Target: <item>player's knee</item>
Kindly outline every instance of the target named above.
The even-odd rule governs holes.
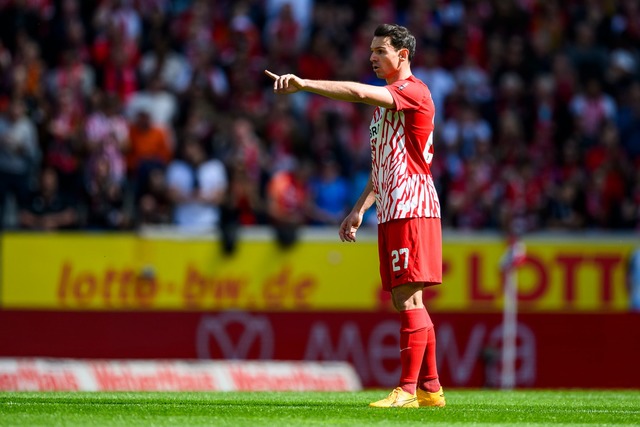
[[[419,283],[407,283],[393,288],[392,293],[392,299],[394,307],[398,311],[402,311],[415,309],[423,307],[422,294],[423,284]]]

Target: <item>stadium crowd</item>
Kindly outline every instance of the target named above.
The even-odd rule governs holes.
[[[0,0],[0,220],[5,227],[42,230],[59,229],[126,230],[149,224],[170,224],[197,231],[220,225],[231,247],[238,226],[271,223],[285,245],[295,240],[296,225],[339,224],[368,179],[370,160],[367,130],[373,107],[337,102],[303,93],[290,97],[276,97],[263,70],[294,72],[304,78],[352,80],[378,84],[368,61],[372,31],[381,21],[406,25],[419,39],[412,71],[430,87],[437,110],[433,172],[441,200],[444,227],[468,230],[640,230],[640,4],[633,0],[113,0]]]

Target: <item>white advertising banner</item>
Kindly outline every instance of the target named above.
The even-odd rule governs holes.
[[[360,380],[352,366],[345,362],[259,361],[197,361],[129,360],[123,361],[103,360],[0,358],[0,390],[5,391],[355,391],[363,389]]]

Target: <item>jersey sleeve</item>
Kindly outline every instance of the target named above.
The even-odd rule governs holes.
[[[402,80],[386,86],[393,98],[396,106],[395,110],[399,111],[406,110],[415,110],[420,108],[423,103],[425,97],[428,93],[425,87],[415,82],[406,80]]]

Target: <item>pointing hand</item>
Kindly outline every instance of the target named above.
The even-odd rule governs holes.
[[[304,85],[304,80],[293,74],[278,75],[269,71],[270,70],[265,70],[265,74],[274,80],[274,85],[273,87],[274,93],[281,94],[290,94],[295,93],[302,89]]]

